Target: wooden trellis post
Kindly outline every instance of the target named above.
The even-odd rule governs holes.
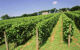
[[[39,50],[39,46],[38,35],[38,28],[36,28],[36,50]]]
[[[70,30],[68,37],[68,47],[70,47],[70,43],[71,31],[71,23],[69,26],[69,32]]]
[[[6,32],[4,30],[4,36],[5,40],[6,50],[9,50],[8,41],[7,42]]]

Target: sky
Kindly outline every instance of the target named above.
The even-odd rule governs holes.
[[[10,16],[19,16],[26,13],[27,14],[40,11],[42,10],[46,10],[54,8],[60,9],[58,8],[68,8],[69,7],[70,8],[77,5],[80,5],[80,0],[0,0],[0,17],[5,14],[8,14]]]

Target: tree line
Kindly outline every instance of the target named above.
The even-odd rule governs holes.
[[[38,12],[37,12],[30,14],[24,14],[20,16],[14,16],[12,17],[7,14],[6,14],[2,16],[1,17],[2,20],[15,18],[27,17],[40,15],[42,14],[42,12],[54,13],[55,12],[62,12],[60,11],[64,12],[69,11],[73,11],[80,10],[80,6],[75,6],[71,8],[62,8],[58,10],[59,9],[54,8],[49,10],[45,10]]]

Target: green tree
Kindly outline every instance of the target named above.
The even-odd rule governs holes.
[[[80,10],[80,6],[75,6],[71,8],[71,11]]]
[[[58,9],[54,8],[50,10],[52,12],[50,13],[56,12],[56,10]]]
[[[20,17],[27,17],[28,15],[29,14],[24,14]]]
[[[59,9],[59,10],[64,12],[70,10],[70,8],[63,8]]]
[[[9,19],[11,19],[9,18],[11,17],[6,14],[2,16],[1,17],[2,20]]]
[[[33,16],[37,16],[37,12],[30,14],[24,14],[20,17],[24,17]]]

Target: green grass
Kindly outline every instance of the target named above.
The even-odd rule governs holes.
[[[5,44],[3,44],[0,46],[0,50],[6,50],[6,48]]]
[[[80,44],[80,33],[75,24],[74,25],[74,30],[75,30],[73,35],[75,39],[76,38],[78,41],[76,42]]]
[[[14,48],[14,43],[9,43],[9,50],[13,50]],[[0,46],[0,50],[6,50],[6,46],[7,45],[3,44]]]
[[[27,50],[36,50],[36,39],[34,35],[27,43],[25,43],[24,45],[22,45],[16,48],[15,50],[20,50],[21,48],[22,50],[26,50],[27,49]],[[29,42],[29,45],[26,44]],[[26,45],[26,46],[25,45]],[[24,46],[25,46],[25,47]]]
[[[14,49],[14,43],[10,43],[9,46],[9,50],[20,50],[21,49],[26,50],[24,49],[32,50],[36,50],[36,45],[35,41],[36,43],[36,38],[33,36],[30,40],[23,45],[21,45]],[[0,50],[6,50],[6,48],[5,44],[3,44],[0,46]],[[24,46],[26,47],[22,47],[27,43],[29,42],[31,44]]]

